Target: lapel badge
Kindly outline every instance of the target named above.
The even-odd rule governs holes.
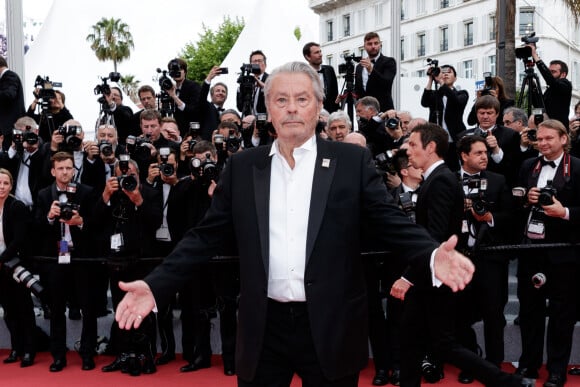
[[[325,168],[329,168],[330,166],[330,161],[332,160],[325,158],[322,161],[322,167]]]

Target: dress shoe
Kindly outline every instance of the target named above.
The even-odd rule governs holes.
[[[572,367],[568,372],[569,375],[578,376],[580,376],[580,367]]]
[[[127,355],[126,364],[126,373],[127,373],[132,376],[139,376],[141,373],[141,369],[142,369],[140,360],[139,359],[135,353],[130,353]]]
[[[549,376],[548,380],[542,385],[545,387],[563,387],[566,381],[566,380],[565,376],[550,373]]]
[[[229,360],[224,359],[223,361],[224,371],[224,375],[228,376],[232,376],[235,375],[235,363],[233,359],[229,359]]]
[[[538,371],[527,368],[523,367],[525,368],[517,368],[515,372],[516,375],[519,375],[525,378],[536,379],[538,378]]]
[[[175,360],[175,354],[163,354],[155,360],[155,365],[163,365],[167,364],[171,361]]]
[[[117,356],[117,358],[111,363],[102,367],[101,370],[103,372],[111,372],[118,371],[122,369],[125,361],[123,357],[121,356]]]
[[[33,365],[35,356],[31,353],[25,353],[22,357],[20,367],[23,368],[28,367]]]
[[[53,363],[50,365],[49,370],[51,372],[58,372],[62,371],[65,366],[66,368],[67,363],[65,359],[55,359]]]
[[[372,385],[378,386],[382,386],[388,384],[389,379],[387,370],[380,369],[378,370],[377,370],[375,375],[372,381]]]
[[[474,379],[474,377],[469,373],[465,371],[461,371],[458,376],[458,382],[462,384],[469,384],[473,383]]]
[[[151,359],[147,359],[143,360],[141,370],[143,374],[152,374],[156,372],[156,367],[154,362],[151,357]]]
[[[91,370],[95,368],[95,363],[93,358],[89,356],[82,358],[82,365],[81,369],[86,371]]]
[[[12,363],[14,363],[18,361],[18,356],[16,351],[14,350],[12,350],[7,358],[3,360],[3,363],[7,364]]]
[[[399,386],[400,384],[400,369],[395,368],[392,372],[390,378],[390,382],[392,385]]]
[[[190,372],[198,370],[203,368],[207,368],[211,367],[211,363],[209,359],[203,359],[199,356],[194,362],[190,362],[186,365],[180,368],[180,372]]]

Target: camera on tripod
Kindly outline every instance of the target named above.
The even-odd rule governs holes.
[[[24,267],[21,264],[21,260],[17,257],[15,257],[3,263],[4,267],[5,267],[11,271],[14,280],[18,283],[20,283],[30,290],[37,298],[42,299],[44,289],[38,279]]]
[[[102,83],[95,86],[94,91],[94,95],[102,95],[98,98],[97,102],[101,104],[103,112],[104,111],[110,112],[110,108],[106,100],[105,96],[109,96],[111,94],[111,90],[110,85],[106,82],[109,80],[112,82],[117,82],[121,79],[121,74],[117,72],[110,72],[108,76],[104,77],[101,77]]]
[[[349,54],[351,55],[343,55],[344,63],[338,65],[338,68],[339,74],[354,75],[355,69],[355,62],[358,63],[362,60],[362,56],[357,56],[353,53]]]
[[[441,72],[441,70],[439,66],[439,62],[437,59],[427,58],[426,61],[429,68],[426,73],[434,78],[439,76]]]
[[[532,63],[533,66],[532,52],[531,47],[527,46],[533,44],[535,45],[539,41],[539,37],[535,37],[535,32],[531,32],[529,35],[521,37],[521,41],[525,44],[524,45],[515,49],[516,58],[524,60],[525,63]]]
[[[168,74],[168,70],[161,70],[159,67],[155,70],[162,75],[158,77],[158,84],[162,91],[167,91],[171,89],[171,87],[172,89],[174,84],[172,80],[167,74]]]
[[[259,75],[261,73],[261,69],[259,64],[243,64],[240,68],[241,72],[236,82],[240,85],[240,94],[242,101],[242,116],[252,115],[252,104],[255,88],[256,80],[255,76]]]
[[[131,192],[135,190],[138,184],[136,178],[132,175],[128,175],[129,170],[130,154],[121,154],[119,158],[119,169],[122,175],[117,177],[117,180],[119,184],[119,190],[124,189]]]
[[[35,80],[34,86],[36,90],[34,93],[35,98],[38,99],[42,110],[48,110],[50,106],[50,100],[56,98],[56,93],[53,87],[62,87],[62,83],[58,82],[54,82],[50,81],[48,75],[43,79],[39,74]]]

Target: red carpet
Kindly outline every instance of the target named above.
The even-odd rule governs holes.
[[[82,371],[80,357],[75,352],[69,352],[67,357],[68,365],[61,373],[52,373],[47,370],[53,358],[47,353],[39,353],[34,366],[24,369],[20,368],[19,363],[9,364],[0,363],[0,386],[21,387],[38,386],[49,387],[56,386],[60,387],[77,386],[89,387],[116,386],[132,387],[130,386],[149,387],[174,386],[219,387],[236,387],[236,378],[224,376],[220,356],[214,356],[212,360],[213,367],[190,373],[179,373],[179,367],[185,364],[180,359],[159,367],[157,373],[150,375],[142,375],[138,377],[133,377],[119,372],[103,373],[99,369],[113,360],[111,356],[99,356],[95,358],[97,369],[90,371]],[[457,382],[457,370],[450,366],[445,369],[445,378],[435,385],[440,386],[454,387],[465,386]],[[359,386],[370,386],[374,372],[371,363],[361,374]],[[580,387],[580,377],[571,376],[568,380],[566,387]],[[537,386],[541,386],[546,376],[546,371],[542,368]],[[300,387],[302,382],[296,377],[291,387]],[[0,360],[8,356],[8,350],[0,350]],[[513,367],[507,364],[504,369],[513,373]],[[481,387],[481,383],[472,383],[471,387]]]

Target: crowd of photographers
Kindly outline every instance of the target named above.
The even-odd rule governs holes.
[[[580,211],[579,105],[572,120],[561,110],[570,104],[571,88],[565,63],[553,60],[547,67],[537,54],[533,42],[526,44],[528,68],[536,64],[549,89],[542,96],[530,91],[529,100],[545,108],[532,114],[514,106],[500,78],[487,74],[484,88],[478,92],[467,122],[462,119],[469,100],[468,92],[455,88],[456,69],[430,59],[427,83],[420,103],[429,110],[424,119],[393,109],[391,90],[396,70],[395,60],[382,54],[380,37],[374,31],[364,36],[365,57],[348,56],[339,71],[345,75],[345,89],[340,94],[334,69],[323,64],[320,44],[310,43],[303,47],[304,58],[320,75],[326,98],[317,131],[322,139],[368,146],[393,198],[412,220],[426,227],[435,239],[446,240],[452,233],[459,236],[459,249],[473,260],[477,269],[472,285],[458,296],[413,289],[413,275],[388,254],[369,261],[367,272],[371,341],[376,371],[373,384],[416,385],[408,370],[419,367],[428,383],[442,379],[445,360],[462,364],[461,383],[487,379],[485,366],[465,358],[455,346],[478,352],[471,325],[483,319],[486,361],[498,368],[503,361],[503,310],[507,302],[508,262],[518,257],[519,322],[522,334],[522,354],[517,373],[526,378],[536,378],[542,362],[545,316],[549,316],[547,344],[549,378],[543,386],[564,386],[578,304],[575,277],[578,271],[577,240]],[[120,74],[112,73],[95,88],[101,107],[94,139],[85,138],[85,129],[65,107],[65,95],[47,78],[36,78],[33,101],[26,114],[3,129],[0,157],[0,175],[6,171],[12,178],[11,192],[31,212],[24,236],[36,235],[33,243],[23,236],[10,256],[1,255],[3,272],[19,272],[18,278],[38,296],[50,321],[51,373],[66,368],[66,309],[82,312],[82,331],[79,348],[83,371],[95,368],[97,317],[106,314],[109,287],[114,308],[123,296],[116,282],[143,278],[179,241],[183,235],[203,217],[228,156],[245,149],[273,143],[276,134],[268,122],[263,93],[267,56],[260,50],[250,53],[249,63],[242,66],[236,98],[237,110],[223,108],[228,95],[227,85],[214,79],[229,70],[214,66],[201,86],[187,78],[187,62],[172,58],[165,71],[158,68],[160,93],[145,85],[137,90],[142,109],[135,113],[123,103],[123,93],[115,84]],[[174,360],[173,307],[181,309],[184,373],[211,366],[210,319],[219,313],[224,374],[235,375],[234,361],[238,275],[236,264],[226,260],[199,267],[194,279],[177,295],[173,306],[145,319],[139,328],[125,331],[112,324],[108,351],[116,360],[102,368],[103,372],[121,371],[134,375],[154,373],[157,366]],[[30,328],[30,312],[3,302],[13,348],[5,363],[20,361],[23,368],[33,364],[36,346],[22,338],[35,336],[16,327],[18,321]],[[440,332],[449,342],[428,338],[410,340],[418,328],[439,332],[440,326],[419,327],[417,307],[427,300],[435,300],[429,307],[441,307],[454,330]],[[442,189],[426,188],[433,171],[443,164],[452,171],[463,203],[455,216],[454,207],[444,214],[440,209],[457,202]],[[27,292],[15,294],[21,305],[32,306]],[[223,257],[236,255],[231,246],[223,246]],[[40,283],[26,269],[38,271]],[[156,358],[158,330],[161,352]],[[381,301],[387,297],[386,318]],[[401,346],[401,336],[413,343]],[[460,305],[455,311],[443,305]]]

